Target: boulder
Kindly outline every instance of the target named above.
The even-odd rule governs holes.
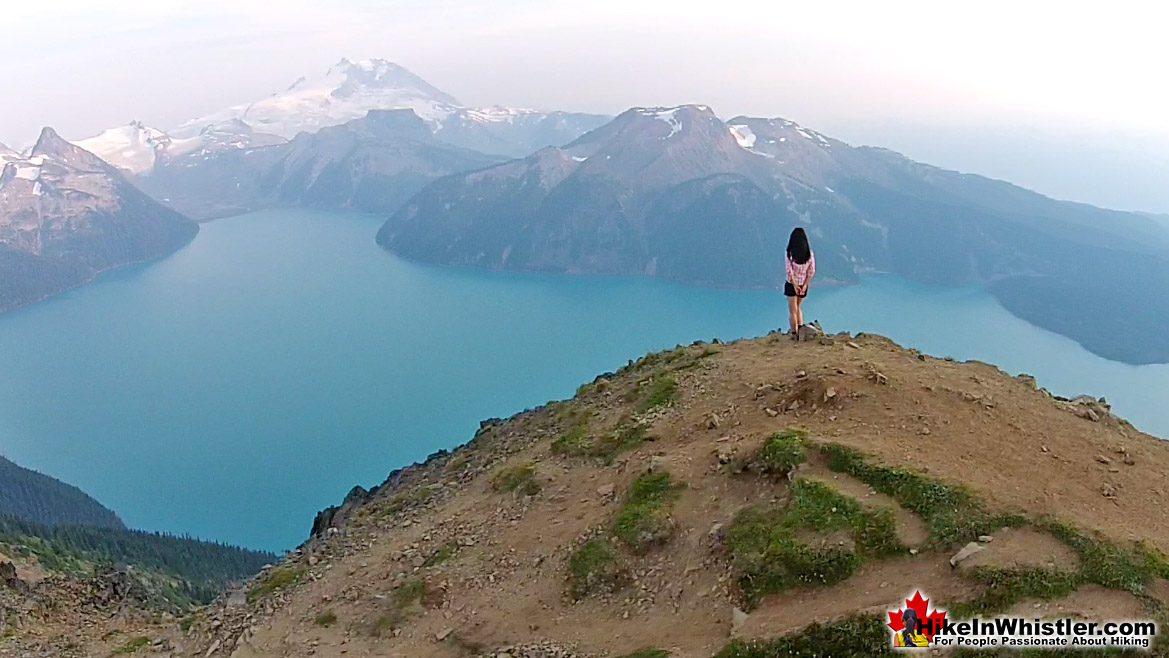
[[[812,323],[803,325],[798,329],[797,334],[800,341],[818,341],[824,334],[824,332],[817,321],[813,321]]]
[[[952,568],[957,566],[962,562],[974,555],[986,549],[985,546],[976,542],[971,542],[966,545],[957,553],[949,561]]]

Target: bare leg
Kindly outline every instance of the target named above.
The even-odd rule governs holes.
[[[795,320],[797,328],[803,326],[804,322],[802,310],[802,304],[803,298],[798,297],[794,297],[795,301]]]
[[[789,324],[790,330],[793,334],[798,330],[799,310],[797,297],[793,296],[787,298],[789,305]]]

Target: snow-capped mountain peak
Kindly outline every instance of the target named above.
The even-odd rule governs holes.
[[[357,61],[342,59],[317,78],[301,78],[286,90],[255,102],[234,106],[222,111],[187,122],[172,132],[175,136],[186,137],[196,135],[208,125],[233,120],[245,121],[259,132],[290,138],[301,132],[311,132],[363,117],[372,109],[410,109],[432,124],[459,109],[459,103],[454,97],[439,90],[402,66],[380,59]]]
[[[382,59],[363,60],[355,62],[343,58],[327,72],[326,79],[340,79],[332,93],[335,98],[348,98],[355,95],[361,95],[367,89],[392,90],[400,94],[411,92],[414,97],[454,106],[462,105],[456,98],[438,89],[420,77],[398,64]]]
[[[147,172],[153,168],[160,153],[165,151],[171,144],[171,137],[162,131],[145,125],[139,121],[133,121],[126,125],[109,129],[96,136],[74,142],[80,147],[97,155],[110,164],[135,174]]]

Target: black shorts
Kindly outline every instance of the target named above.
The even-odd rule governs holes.
[[[784,294],[789,297],[795,297],[802,298],[806,297],[806,293],[801,295],[797,295],[795,289],[793,285],[790,281],[785,281]]]

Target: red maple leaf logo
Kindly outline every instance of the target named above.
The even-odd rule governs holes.
[[[945,611],[935,610],[927,614],[929,600],[922,597],[920,591],[915,591],[913,598],[905,600],[906,606],[914,610],[921,624],[922,632],[931,642],[936,631],[941,628],[941,624],[945,617]],[[895,632],[903,631],[904,625],[902,618],[904,608],[888,612],[889,619],[888,626]]]

